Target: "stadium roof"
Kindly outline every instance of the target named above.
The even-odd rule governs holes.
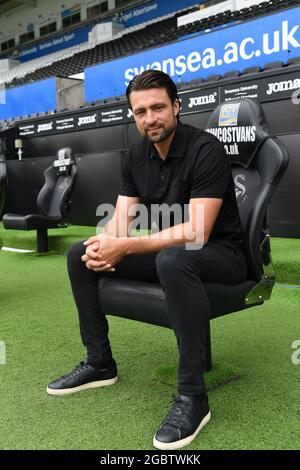
[[[0,16],[5,13],[13,9],[22,5],[25,6],[36,6],[36,0],[0,0]]]

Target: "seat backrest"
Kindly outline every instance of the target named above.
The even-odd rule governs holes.
[[[14,143],[16,138],[18,137],[18,131],[15,125],[14,127],[6,127],[0,128],[0,218],[2,215],[2,213],[5,202],[5,198],[8,184],[7,177],[7,158],[15,153]]]
[[[237,200],[243,231],[243,243],[248,262],[248,278],[258,281],[262,278],[265,266],[269,264],[270,254],[268,211],[273,193],[288,166],[288,153],[282,143],[272,135],[268,126],[263,109],[258,100],[243,98],[220,104],[214,111],[208,123],[206,130],[216,136],[223,144],[231,165]]]
[[[53,165],[45,170],[44,174],[45,182],[39,193],[37,200],[37,206],[40,213],[45,216],[59,218],[63,219],[67,214],[69,207],[71,190],[72,190],[74,184],[77,171],[74,156],[72,150],[69,148],[62,148],[57,153],[57,159],[53,161]]]
[[[2,153],[0,148],[0,216],[1,218],[3,208],[4,206],[6,189],[7,181],[7,168],[4,154]]]

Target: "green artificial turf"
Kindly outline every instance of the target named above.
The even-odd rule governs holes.
[[[276,238],[272,238],[271,241],[272,258],[275,267],[275,271],[277,282],[293,284],[300,285],[300,239]]]
[[[152,449],[152,436],[170,407],[172,394],[176,392],[176,370],[178,358],[175,338],[171,330],[114,317],[109,317],[111,342],[119,370],[119,383],[113,386],[84,392],[66,397],[53,397],[46,394],[47,383],[70,369],[83,358],[85,352],[80,340],[76,310],[74,306],[66,270],[66,256],[52,253],[48,256],[38,256],[34,253],[14,253],[1,250],[0,257],[0,339],[6,346],[6,364],[0,364],[0,449]],[[212,321],[213,370],[206,376],[213,419],[187,449],[299,449],[300,404],[299,400],[300,364],[292,364],[292,343],[300,338],[299,316],[300,290],[283,284],[275,285],[271,299],[263,305]],[[298,258],[300,240],[273,240],[273,257],[277,264],[288,252],[291,261]],[[78,230],[71,226],[66,240],[57,245],[59,253],[65,253],[68,244],[92,235],[90,227]],[[282,282],[296,284],[296,274],[287,262],[287,274],[281,276]],[[8,238],[1,232],[0,237],[4,238],[4,246],[8,246]]]
[[[66,254],[70,246],[78,241],[83,240],[100,233],[95,226],[85,226],[69,225],[66,227],[48,230],[48,243],[49,253],[45,254]],[[27,250],[37,250],[36,231],[6,230],[0,221],[0,241],[2,238],[2,243],[4,247],[10,247]],[[142,230],[138,232],[134,229],[131,236],[135,236],[137,233],[144,234],[149,232],[146,230]]]
[[[275,269],[277,282],[283,283],[300,284],[300,252],[298,239],[291,239],[271,238],[272,253],[272,257]],[[49,248],[50,254],[54,253],[65,254],[70,246],[78,241],[83,240],[96,234],[96,227],[77,226],[70,225],[64,228],[48,230],[49,240]],[[36,231],[7,230],[3,228],[3,224],[0,222],[0,241],[2,238],[3,246],[32,250],[36,250]],[[133,231],[132,236],[138,232]],[[147,233],[145,230],[143,233]]]
[[[62,228],[48,230],[48,239],[49,251],[61,254],[65,254],[69,247],[70,246],[80,240],[85,239],[96,234],[96,227],[76,226],[69,225],[69,226]],[[2,238],[3,246],[31,250],[36,250],[37,245],[36,242],[36,231],[8,230],[4,229],[3,224],[0,222],[0,238]]]

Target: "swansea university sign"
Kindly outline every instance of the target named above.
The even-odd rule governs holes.
[[[222,74],[230,70],[242,69],[249,66],[258,65],[262,66],[268,62],[280,60],[284,62],[300,54],[300,6],[265,17],[229,27],[219,29],[210,33],[202,34],[161,47],[94,66],[85,69],[85,97],[87,101],[123,94],[129,81],[136,75],[147,69],[155,69],[162,70],[170,75],[176,83],[180,80],[189,81],[197,77],[205,77],[211,74]]]

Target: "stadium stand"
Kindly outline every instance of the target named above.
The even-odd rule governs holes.
[[[124,32],[118,33],[114,39],[95,46],[88,43],[81,44],[17,66],[0,76],[0,83],[4,82],[9,86],[15,86],[40,80],[53,76],[67,77],[84,71],[86,67],[124,56],[134,54],[156,46],[170,43],[179,40],[183,37],[196,33],[200,33],[220,27],[228,26],[252,18],[271,13],[275,11],[292,7],[300,3],[296,0],[272,0],[237,11],[226,11],[177,28],[177,18],[182,15],[182,11],[159,21],[146,23],[130,28]],[[291,63],[296,63],[296,59],[290,59]],[[188,12],[196,10],[192,8]]]
[[[158,28],[155,27],[156,22],[172,20],[173,15],[171,14],[134,26],[127,28],[126,31],[116,34],[113,41],[105,41],[101,44],[102,48],[97,47],[92,41],[67,48],[51,54],[21,64],[17,66],[12,70],[0,75],[0,83],[4,82],[13,86],[46,78],[57,74],[55,69],[50,73],[41,69],[46,69],[57,62],[61,62],[71,57],[71,61],[65,63],[66,67],[58,71],[58,74],[64,76],[70,75],[68,67],[75,70],[74,74],[82,71],[84,67],[123,55],[131,54],[146,47],[145,44],[149,46],[156,46],[158,38],[154,39],[146,34],[145,38],[139,35],[135,36],[135,32],[146,29],[150,24],[154,31]],[[175,18],[187,12],[191,12],[199,8],[196,6],[178,11]],[[126,35],[126,40],[122,41],[123,35]],[[74,56],[74,67],[72,67],[73,59]],[[90,53],[84,54],[85,50]],[[174,24],[176,27],[176,19]],[[162,34],[160,30],[159,34]]]

